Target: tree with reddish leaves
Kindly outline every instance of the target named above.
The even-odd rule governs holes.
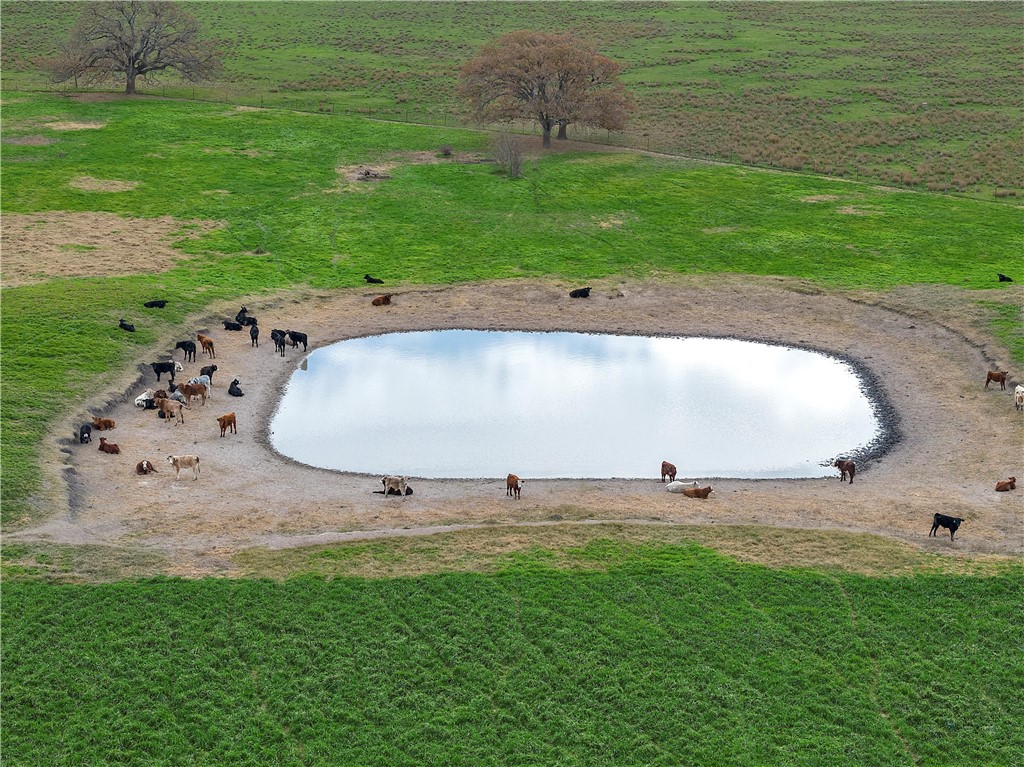
[[[617,79],[621,67],[609,58],[598,54],[593,47],[568,33],[553,34],[524,30],[507,34],[484,46],[461,70],[459,94],[471,105],[475,119],[487,122],[508,122],[518,119],[536,119],[542,128],[544,147],[550,147],[552,129],[558,125],[558,138],[565,139],[568,124],[579,124],[611,130],[621,130],[634,106],[634,101]]]
[[[199,22],[172,2],[146,2],[138,0],[119,0],[115,2],[93,2],[84,8],[67,42],[61,44],[57,55],[41,62],[53,82],[82,81],[92,83],[124,77],[126,83],[125,94],[135,94],[137,79],[152,80],[165,71],[175,71],[184,81],[195,82],[208,79],[221,68],[220,54],[215,41],[200,39]]]

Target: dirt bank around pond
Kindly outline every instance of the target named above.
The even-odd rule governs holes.
[[[118,421],[116,429],[104,435],[122,447],[118,457],[68,439],[88,410],[78,410],[53,439],[51,469],[68,480],[65,506],[42,524],[4,536],[9,540],[136,547],[168,557],[181,575],[232,573],[231,553],[251,546],[277,548],[455,525],[590,520],[661,522],[667,524],[749,524],[876,533],[936,552],[1018,555],[1024,552],[1024,491],[994,493],[995,480],[1024,475],[1024,416],[1013,409],[1012,390],[984,390],[985,371],[1007,360],[971,313],[981,295],[950,289],[909,289],[882,296],[828,294],[796,281],[723,276],[702,279],[674,277],[645,282],[597,281],[590,299],[570,300],[568,284],[523,280],[436,287],[384,287],[394,293],[392,306],[371,307],[374,286],[330,292],[290,293],[247,303],[263,331],[260,349],[251,348],[248,333],[223,331],[220,319],[233,316],[236,306],[206,320],[218,354],[212,401],[185,412],[185,425],[171,425],[132,405],[135,395],[156,383],[151,371],[101,413]],[[802,480],[720,480],[707,502],[665,493],[653,465],[650,480],[529,480],[519,502],[505,496],[504,480],[412,480],[416,494],[403,500],[372,494],[380,485],[377,477],[313,469],[279,456],[268,445],[268,424],[288,378],[305,356],[300,349],[276,356],[269,334],[274,326],[303,330],[316,348],[346,338],[398,331],[455,328],[510,330],[551,330],[743,338],[835,352],[864,366],[891,405],[902,438],[886,454],[863,465],[852,486],[837,478]],[[956,542],[927,536],[933,512],[965,517]],[[202,468],[200,481],[174,477],[167,454],[199,454]],[[221,439],[215,417],[235,410],[239,433]],[[159,474],[137,477],[134,464],[145,457],[157,464]],[[229,398],[226,386],[237,377],[246,397]],[[197,358],[179,377],[196,375],[207,360]],[[995,300],[1020,300],[1021,293],[991,292]]]

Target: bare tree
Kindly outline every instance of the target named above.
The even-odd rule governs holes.
[[[89,83],[124,77],[126,83],[125,94],[135,94],[137,79],[149,80],[168,70],[176,71],[185,81],[196,82],[209,78],[221,68],[220,54],[214,40],[201,40],[197,20],[172,2],[145,2],[141,0],[118,0],[114,2],[91,2],[82,12],[67,42],[61,45],[57,55],[41,62],[54,83],[83,79]]]
[[[566,139],[566,126],[575,123],[613,130],[621,130],[635,103],[617,79],[620,68],[614,61],[596,53],[594,48],[569,34],[551,34],[524,30],[508,34],[482,47],[476,56],[462,68],[458,93],[471,104],[476,118],[485,121],[505,122],[524,118],[538,121],[542,128],[544,147],[551,147],[551,131],[557,124],[559,138]]]
[[[518,178],[522,175],[523,159],[522,143],[519,138],[506,131],[499,134],[492,140],[492,147],[497,164],[513,178]]]

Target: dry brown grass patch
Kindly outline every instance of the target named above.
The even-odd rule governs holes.
[[[831,202],[839,199],[838,195],[824,194],[812,195],[800,198],[800,201],[806,203]]]
[[[27,135],[23,136],[4,136],[1,143],[12,145],[21,146],[44,146],[56,143],[56,139],[39,135]]]
[[[851,205],[847,205],[836,209],[837,213],[845,215],[865,216],[876,215],[881,215],[883,211],[859,207]]]
[[[184,221],[167,216],[154,219],[132,219],[109,213],[79,212],[52,212],[41,214],[5,214],[2,233],[3,267],[3,285],[10,286],[28,284],[56,277],[105,276],[164,271],[186,256],[172,246],[174,241],[186,237],[195,237],[222,226],[218,222],[206,220]]]
[[[56,121],[44,123],[47,128],[57,131],[97,130],[105,127],[107,123],[95,122]]]
[[[97,179],[93,177],[85,176],[79,176],[68,182],[68,185],[79,190],[91,192],[123,192],[133,190],[139,186],[141,182],[135,181],[128,181],[109,179]]]

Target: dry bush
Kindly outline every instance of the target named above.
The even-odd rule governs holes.
[[[497,163],[512,178],[518,178],[522,176],[523,158],[523,149],[521,139],[508,132],[504,132],[497,135],[492,142],[492,149]]]

